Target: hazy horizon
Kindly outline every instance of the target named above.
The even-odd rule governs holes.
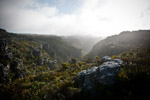
[[[0,28],[6,29],[7,31],[17,33],[26,33],[50,35],[65,36],[92,36],[105,37],[113,35],[118,34],[123,31],[124,31],[146,30],[150,29],[150,1],[148,0],[12,0],[1,0],[0,3]]]

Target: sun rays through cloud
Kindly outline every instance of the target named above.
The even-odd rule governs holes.
[[[146,29],[150,29],[150,1],[148,0],[43,0],[8,0],[1,0],[0,3],[0,27],[3,28],[7,29],[9,31],[16,32],[44,34],[63,35],[88,35],[105,37],[110,35],[117,34],[122,31],[131,30]]]

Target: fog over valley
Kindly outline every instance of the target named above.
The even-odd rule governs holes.
[[[150,0],[0,0],[0,100],[150,100]]]
[[[150,29],[150,1],[148,0],[1,0],[0,3],[0,27],[10,32],[21,33],[34,33],[39,34],[62,35],[86,35],[104,37],[109,36],[114,34],[118,34],[123,31],[129,31],[143,29]]]

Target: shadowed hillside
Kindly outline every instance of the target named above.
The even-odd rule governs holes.
[[[118,35],[111,36],[106,38],[106,39],[103,40],[98,42],[97,44],[93,46],[93,48],[90,52],[86,57],[91,58],[96,57],[94,56],[98,56],[102,57],[107,55],[111,56],[115,54],[118,54],[122,52],[127,51],[131,49],[141,48],[145,47],[150,46],[150,30],[141,30],[137,31],[131,31],[133,32],[128,31],[122,32]]]

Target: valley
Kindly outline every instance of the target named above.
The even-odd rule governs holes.
[[[0,29],[0,97],[3,100],[82,100],[95,100],[99,99],[104,100],[143,100],[146,98],[150,98],[149,94],[150,92],[150,39],[150,30],[128,31],[122,32],[118,35],[109,36],[105,39],[100,38],[96,37],[90,37],[86,38],[77,36],[64,36],[42,35],[10,33],[3,29]]]

